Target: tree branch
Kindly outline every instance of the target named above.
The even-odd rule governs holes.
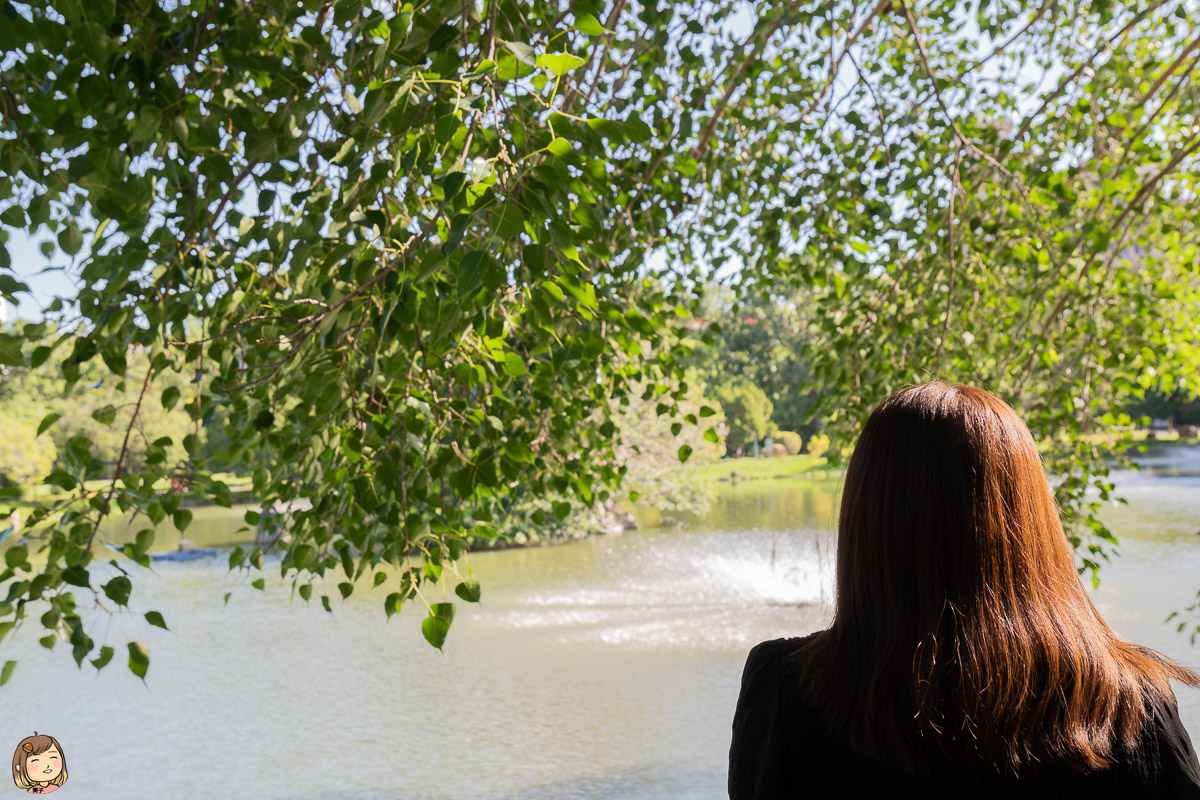
[[[85,553],[89,553],[101,522],[107,513],[127,456],[130,437],[132,431],[136,425],[137,419],[153,375],[153,358],[148,357],[149,363],[140,393],[124,437],[121,450],[115,466],[113,476],[103,504],[99,510],[97,517],[90,535],[83,549]]]

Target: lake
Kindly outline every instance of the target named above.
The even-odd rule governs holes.
[[[21,663],[0,696],[4,733],[10,746],[35,730],[57,736],[67,755],[70,796],[140,798],[264,798],[428,800],[718,799],[723,797],[730,724],[745,654],[759,640],[814,631],[829,621],[837,481],[793,480],[719,484],[713,511],[685,528],[665,526],[563,546],[472,554],[469,563],[483,583],[483,603],[460,607],[444,652],[431,649],[421,637],[418,606],[387,620],[382,609],[387,586],[333,601],[333,615],[293,597],[285,584],[254,591],[246,575],[228,574],[223,558],[137,569],[131,613],[93,616],[91,634],[119,649],[115,663],[98,676],[90,666],[79,672],[67,652],[46,652],[28,629],[5,649]],[[1096,602],[1117,631],[1196,667],[1200,652],[1162,619],[1193,600],[1200,580],[1200,448],[1172,448],[1145,459],[1145,470],[1116,476],[1129,505],[1109,508],[1105,516],[1122,538],[1121,557],[1104,567]],[[237,519],[227,511],[200,509],[189,535],[200,544],[226,544],[236,538]],[[147,641],[153,658],[145,686],[124,668],[126,640]],[[1200,739],[1200,691],[1179,689],[1181,713],[1194,738]],[[148,628],[139,612],[162,610],[171,631]]]

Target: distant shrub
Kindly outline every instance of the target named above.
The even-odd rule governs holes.
[[[788,455],[795,455],[801,453],[802,443],[802,439],[799,434],[791,431],[780,431],[774,436],[778,441],[783,444],[786,449]]]
[[[809,438],[808,447],[808,453],[816,457],[823,455],[830,446],[830,440],[828,436],[823,434],[817,434]]]
[[[33,482],[43,477],[52,469],[57,455],[55,447],[48,436],[37,436],[36,425],[9,418],[0,420],[0,486],[19,486]]]

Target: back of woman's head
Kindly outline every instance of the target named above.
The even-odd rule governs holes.
[[[1120,747],[1132,747],[1157,704],[1170,696],[1169,677],[1195,683],[1197,677],[1156,653],[1121,640],[1101,618],[1082,587],[1032,435],[1009,405],[978,388],[931,383],[901,391],[878,406],[865,424],[847,469],[839,521],[836,612],[833,626],[804,651],[801,668],[829,723],[859,753],[912,774],[1020,775],[1054,763],[1080,772],[1109,764]]]

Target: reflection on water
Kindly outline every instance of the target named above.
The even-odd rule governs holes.
[[[658,528],[561,547],[478,553],[470,560],[484,587],[483,603],[461,608],[443,654],[422,641],[416,607],[387,622],[382,608],[388,585],[333,602],[333,615],[292,598],[286,585],[258,592],[224,569],[224,560],[160,565],[137,576],[133,614],[93,613],[93,635],[117,647],[121,663],[127,639],[148,641],[153,659],[146,686],[119,669],[77,672],[66,653],[46,653],[26,631],[7,655],[22,662],[0,698],[9,742],[36,730],[52,732],[71,753],[71,788],[81,797],[269,798],[415,800],[658,800],[723,798],[729,727],[745,653],[757,641],[819,629],[828,621],[834,551],[833,526],[838,482],[789,481],[722,484],[712,515],[684,528]],[[1160,621],[1171,610],[1186,604],[1200,582],[1200,538],[1193,535],[1200,512],[1200,477],[1177,474],[1158,478],[1146,471],[1129,476],[1128,504],[1106,512],[1122,537],[1122,558],[1105,567],[1096,602],[1120,632],[1196,665],[1200,656]],[[1180,692],[1184,722],[1200,736],[1200,692]],[[221,531],[199,515],[187,535],[201,545],[220,544]],[[139,616],[150,607],[163,611],[171,632],[148,629]],[[224,513],[234,532],[241,514]]]
[[[1200,478],[1200,445],[1174,445],[1149,443],[1145,447],[1147,452],[1139,453],[1134,449],[1128,453],[1144,471],[1140,473],[1149,480],[1180,478]],[[1132,473],[1124,477],[1136,483],[1134,476],[1139,473]]]
[[[208,506],[189,508],[194,517],[183,534],[174,525],[170,514],[157,526],[144,515],[132,516],[117,515],[106,518],[100,532],[101,540],[113,547],[134,541],[138,533],[144,529],[153,529],[155,533],[152,551],[175,551],[181,538],[187,538],[199,547],[231,547],[254,539],[254,530],[244,522],[244,512],[256,507],[245,505],[231,508]]]

